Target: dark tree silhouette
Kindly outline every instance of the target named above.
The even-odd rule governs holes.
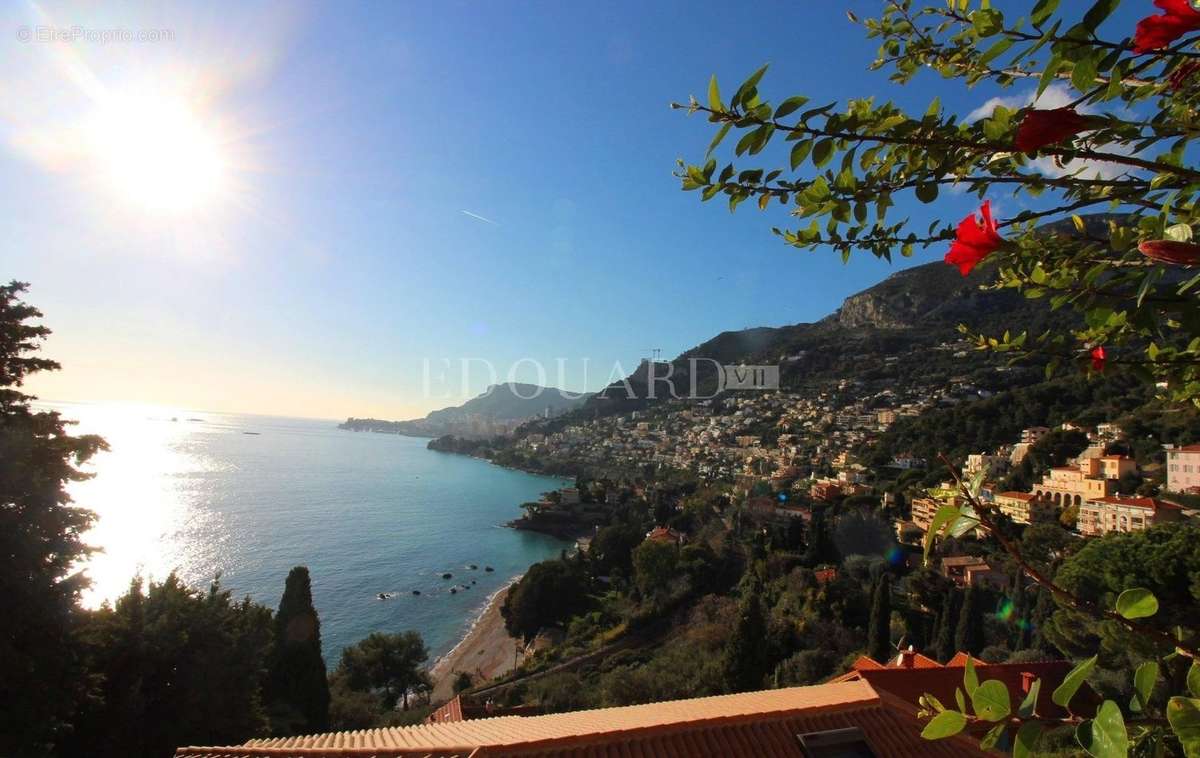
[[[280,734],[314,733],[328,729],[330,695],[325,665],[321,652],[320,621],[312,600],[310,576],[307,567],[297,566],[290,571],[274,622],[275,643],[270,663],[270,683],[269,696],[273,731]]]

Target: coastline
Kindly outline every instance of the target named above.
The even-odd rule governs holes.
[[[519,641],[508,635],[500,610],[509,591],[522,576],[517,575],[492,594],[463,637],[451,650],[436,660],[429,670],[434,685],[431,697],[434,702],[443,702],[453,697],[453,679],[459,672],[466,671],[472,675],[474,684],[478,684],[509,672],[523,659],[523,653],[516,652]]]

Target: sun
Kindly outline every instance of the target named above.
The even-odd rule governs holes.
[[[89,131],[92,152],[101,170],[102,177],[119,199],[139,211],[167,215],[186,214],[212,205],[227,190],[228,166],[219,139],[212,125],[205,122],[200,112],[182,99],[161,93],[141,93],[107,98],[96,114]]]

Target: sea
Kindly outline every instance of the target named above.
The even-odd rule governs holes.
[[[173,572],[191,587],[206,588],[218,576],[222,587],[276,609],[290,568],[308,566],[327,664],[335,666],[343,648],[374,632],[419,631],[431,652],[430,664],[460,641],[491,595],[534,563],[559,554],[569,544],[549,536],[505,528],[504,523],[521,515],[520,505],[568,481],[503,468],[479,459],[427,450],[424,438],[339,430],[335,421],[174,410],[154,407],[58,403],[45,405],[78,422],[73,432],[101,434],[110,446],[84,467],[93,478],[71,485],[73,499],[99,516],[85,541],[99,549],[83,567],[92,582],[83,602],[95,608],[124,594],[135,577],[158,582]]]

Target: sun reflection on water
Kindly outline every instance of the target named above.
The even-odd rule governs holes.
[[[204,476],[217,468],[197,438],[199,430],[221,433],[204,419],[188,412],[158,407],[76,404],[54,404],[66,419],[78,420],[73,432],[99,434],[105,438],[111,450],[100,453],[83,468],[95,477],[71,485],[70,492],[76,503],[95,512],[98,518],[84,540],[99,550],[85,564],[91,585],[82,598],[85,605],[95,607],[124,593],[134,575],[161,581],[174,569],[187,583],[205,582],[218,569],[220,546],[227,538],[220,515],[200,506],[204,493]]]

